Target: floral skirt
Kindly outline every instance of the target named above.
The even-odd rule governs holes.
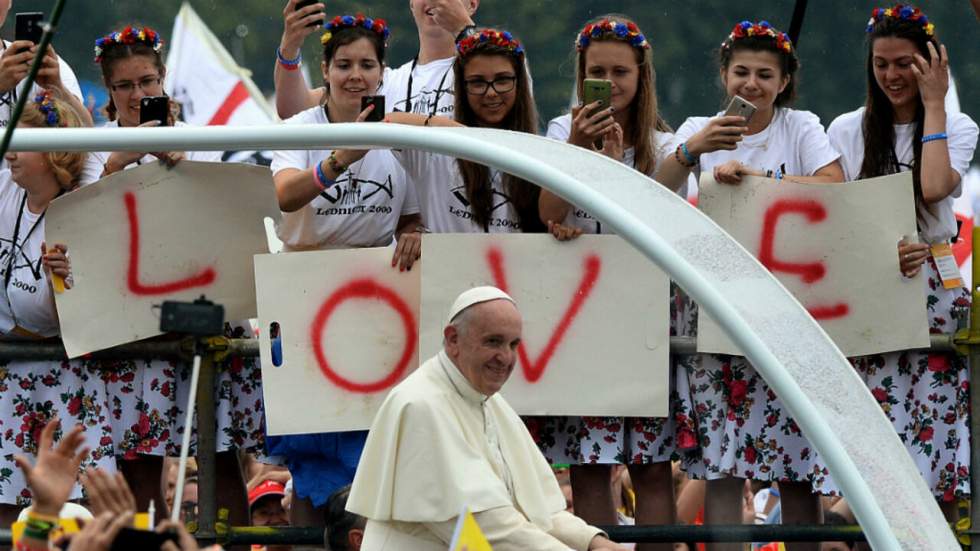
[[[953,353],[929,353],[925,351],[902,351],[851,359],[852,363],[893,425],[935,497],[947,501],[970,495],[969,371],[966,359]],[[956,331],[957,325],[951,314],[954,309],[968,310],[970,304],[969,291],[964,288],[945,290],[931,257],[923,268],[930,333],[950,333]],[[817,492],[837,495],[838,490],[832,479],[828,478],[820,484],[814,484]]]
[[[85,428],[85,446],[92,451],[82,467],[93,465],[111,471],[116,470],[112,432],[109,420],[111,407],[107,386],[98,367],[79,361],[50,362],[42,361],[17,361],[0,364],[0,504],[25,506],[30,503],[31,494],[21,471],[14,461],[14,456],[23,455],[34,460],[41,432],[51,418],[58,417],[61,423],[56,440],[77,424]],[[77,484],[70,498],[81,498],[80,488]]]
[[[62,432],[77,424],[85,426],[86,445],[92,450],[88,463],[114,472],[116,458],[133,459],[140,455],[179,455],[189,389],[191,368],[189,363],[160,360],[135,360],[113,361],[76,360],[63,362],[12,362],[0,367],[0,504],[27,505],[30,494],[21,472],[12,458],[20,453],[33,459],[41,429],[56,415],[62,420]],[[230,357],[216,367],[215,388],[218,452],[238,448],[262,450],[264,413],[258,359]],[[237,338],[250,334],[250,327],[238,326],[228,334]],[[195,454],[196,435],[192,435],[190,454]],[[77,487],[73,497],[80,497]]]
[[[528,429],[547,460],[552,464],[647,464],[674,460],[696,448],[695,429],[688,397],[677,390],[687,385],[678,386],[672,375],[669,387],[669,417],[651,418],[545,416],[523,417]],[[694,324],[691,316],[693,302],[672,283],[670,309],[671,318],[670,335],[693,335]],[[690,362],[691,357],[671,355],[671,372],[678,372],[677,366]]]

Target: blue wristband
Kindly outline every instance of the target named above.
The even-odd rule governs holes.
[[[680,147],[681,147],[681,151],[685,158],[688,163],[692,166],[697,165],[698,161],[689,151],[687,147],[686,142],[683,142]]]
[[[939,140],[946,140],[948,137],[946,133],[936,133],[928,135],[922,137],[921,141],[923,144],[929,142]]]
[[[302,59],[302,55],[301,50],[295,59],[288,59],[283,56],[281,50],[277,47],[276,54],[278,62],[281,64],[288,67],[296,67],[301,63]]]
[[[336,180],[331,180],[327,178],[322,168],[322,162],[317,162],[314,171],[315,180],[317,184],[321,189],[325,190],[334,185]]]

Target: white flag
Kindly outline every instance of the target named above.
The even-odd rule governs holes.
[[[168,72],[165,88],[168,94],[181,103],[183,110],[183,121],[196,126],[217,125],[256,125],[269,124],[276,121],[275,113],[251,79],[251,72],[239,66],[190,5],[184,2],[175,20],[167,61]]]

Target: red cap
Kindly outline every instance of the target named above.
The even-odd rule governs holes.
[[[285,486],[282,484],[272,480],[266,480],[253,488],[248,494],[248,502],[250,507],[261,498],[272,495],[282,497],[285,495]]]

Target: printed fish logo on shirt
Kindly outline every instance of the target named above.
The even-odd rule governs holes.
[[[494,189],[492,192],[492,205],[491,212],[495,211],[506,206],[508,204],[512,203],[512,199],[505,193]],[[452,194],[456,199],[464,208],[469,209],[470,205],[471,204],[466,195],[465,184],[451,189]]]
[[[40,281],[42,276],[42,260],[39,254],[36,260],[31,259],[22,249],[18,253],[18,257],[11,263],[9,263],[9,255],[11,254],[12,244],[12,240],[0,238],[0,277],[5,277],[9,265],[13,273],[26,268],[31,272],[35,281]]]
[[[390,199],[394,199],[392,178],[390,174],[383,182],[353,177],[348,170],[342,178],[337,180],[337,184],[321,192],[320,195],[332,204],[354,205],[366,200],[383,191]],[[362,194],[363,186],[368,186],[367,191]]]
[[[419,114],[429,114],[433,113],[433,105],[437,96],[450,98],[454,97],[454,92],[452,88],[443,88],[439,91],[426,89],[423,89],[409,98],[412,108],[412,113]],[[436,109],[436,114],[447,114],[453,111],[454,102],[449,100],[448,104]],[[405,112],[406,100],[402,99],[395,103],[393,110],[397,112]]]

